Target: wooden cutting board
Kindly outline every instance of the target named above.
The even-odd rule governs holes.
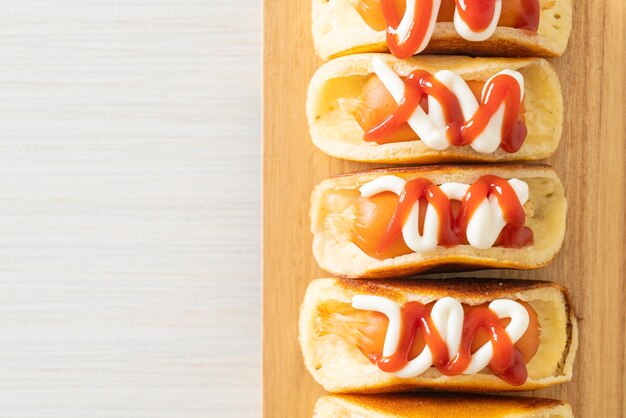
[[[565,98],[564,130],[560,148],[547,162],[555,167],[565,186],[569,204],[566,238],[561,253],[550,267],[531,272],[501,271],[480,272],[479,276],[553,280],[570,288],[580,322],[580,344],[572,383],[534,393],[540,396],[555,397],[569,401],[578,417],[624,417],[626,338],[624,279],[625,163],[625,62],[624,58],[626,15],[623,0],[575,1],[573,30],[568,49],[563,57],[552,61],[559,72]],[[311,417],[314,402],[323,392],[304,368],[297,338],[297,316],[304,290],[310,280],[328,275],[318,267],[312,256],[308,214],[310,193],[315,184],[331,175],[374,166],[342,161],[327,156],[313,146],[308,135],[304,109],[306,88],[311,75],[321,63],[314,53],[310,32],[310,0],[265,0],[264,147],[264,380],[264,413],[266,417]]]

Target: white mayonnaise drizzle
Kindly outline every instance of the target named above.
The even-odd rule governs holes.
[[[446,297],[437,301],[432,307],[431,316],[439,334],[447,346],[450,359],[454,358],[459,351],[463,331],[464,319],[464,311],[460,301],[450,297]],[[352,298],[352,305],[355,309],[380,312],[387,316],[389,322],[382,355],[386,357],[393,355],[396,351],[400,340],[401,330],[401,308],[399,304],[389,299],[380,296],[364,295],[357,295]],[[516,343],[526,331],[529,325],[529,315],[525,307],[516,301],[504,299],[499,299],[491,302],[488,307],[500,318],[512,318],[505,330],[512,342]],[[394,375],[404,378],[411,378],[422,374],[432,366],[433,362],[432,353],[427,344],[420,354]],[[493,356],[493,345],[491,341],[484,344],[472,355],[469,364],[462,374],[475,374],[487,367]]]
[[[446,150],[450,145],[446,133],[446,126],[442,104],[429,94],[428,99],[428,115],[419,105],[415,110],[407,122],[410,127],[420,138],[425,145],[437,150]],[[446,86],[458,99],[465,121],[470,120],[479,108],[479,103],[464,79],[456,73],[448,70],[442,70],[433,75],[436,79]],[[492,153],[496,151],[502,142],[502,130],[505,104],[503,102],[498,110],[492,117],[483,131],[469,144],[477,153]],[[404,97],[405,86],[403,80],[381,59],[376,57],[372,59],[373,70],[395,101],[399,103]],[[524,78],[519,72],[506,69],[491,77],[485,84],[485,88],[493,78],[501,74],[505,74],[514,78],[519,84],[522,101],[524,96]],[[483,98],[487,92],[483,87]]]
[[[469,41],[483,41],[491,37],[496,30],[501,13],[502,7],[501,0],[495,0],[495,7],[494,14],[490,23],[485,30],[477,32],[471,29],[467,23],[461,17],[457,7],[455,7],[454,19],[453,20],[454,26],[458,34],[463,38]],[[406,0],[405,5],[405,12],[398,26],[395,31],[395,35],[398,39],[399,43],[405,42],[408,36],[414,21],[417,20],[417,13],[420,11],[415,8],[415,0]],[[414,54],[418,54],[424,50],[431,40],[435,27],[441,4],[441,0],[433,0],[432,9],[427,30],[421,44],[418,47]]]
[[[496,196],[490,195],[480,204],[470,218],[467,226],[466,235],[469,245],[479,249],[486,249],[492,247],[506,223],[501,207]],[[433,251],[438,246],[439,228],[439,217],[435,208],[431,205],[427,204],[422,235],[420,235],[418,226],[420,202],[418,201],[414,205],[402,229],[403,238],[408,247],[415,252]],[[372,180],[359,188],[362,197],[370,197],[383,192],[391,192],[397,195],[401,193],[406,181],[396,176],[388,175]],[[443,193],[451,200],[461,200],[469,188],[469,184],[455,183],[445,183],[438,186]],[[518,198],[522,206],[529,200],[529,186],[523,181],[513,178],[508,181]]]
[[[404,15],[399,24],[396,30],[396,35],[401,44],[405,41],[409,35],[410,30],[413,25],[414,20],[416,20],[418,11],[415,7],[416,0],[406,0],[406,7]],[[441,0],[433,0],[432,10],[427,30],[421,44],[418,47],[414,54],[422,52],[429,43],[435,28],[436,22],[440,7]]]

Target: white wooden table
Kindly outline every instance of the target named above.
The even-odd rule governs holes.
[[[260,415],[260,146],[261,3],[256,1],[198,0],[24,0],[2,2],[0,9],[0,417],[244,417]]]

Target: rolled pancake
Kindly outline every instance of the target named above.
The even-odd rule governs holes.
[[[559,251],[564,237],[567,205],[562,184],[552,167],[544,165],[485,165],[467,166],[435,166],[369,170],[337,176],[321,182],[314,190],[311,197],[311,228],[313,235],[313,254],[321,267],[336,276],[356,278],[375,278],[404,277],[430,270],[449,271],[488,268],[534,269],[547,265]],[[529,184],[529,203],[533,208],[533,216],[527,217],[524,224],[534,232],[534,243],[522,248],[493,247],[486,249],[478,249],[468,245],[458,245],[450,247],[437,246],[434,250],[422,253],[415,252],[382,260],[371,257],[362,251],[352,240],[352,229],[356,199],[360,196],[359,187],[381,176],[394,175],[405,179],[426,178],[438,185],[447,182],[472,183],[485,174],[495,175],[506,179],[517,178]]]
[[[482,392],[535,390],[571,380],[574,360],[578,342],[577,324],[569,293],[561,286],[551,282],[523,280],[505,280],[477,278],[438,280],[428,279],[404,281],[367,281],[332,279],[321,279],[313,281],[307,289],[300,313],[299,334],[305,365],[316,381],[328,391],[338,393],[375,393],[409,391],[426,388],[449,391],[469,391]],[[416,300],[424,304],[446,297],[456,298],[459,302],[472,306],[499,299],[509,299],[525,301],[537,312],[541,332],[539,349],[527,365],[528,377],[525,383],[520,386],[512,386],[486,369],[476,374],[468,375],[444,376],[434,366],[415,378],[402,378],[381,371],[360,351],[354,343],[330,331],[323,330],[320,313],[342,303],[348,310],[354,295],[371,295],[382,296],[400,304]]]
[[[552,57],[562,55],[566,48],[572,25],[572,9],[571,0],[540,0],[541,13],[537,33],[509,27],[498,27],[495,32],[489,39],[479,42],[469,42],[458,35],[452,22],[437,22],[433,36],[423,54],[457,54],[477,56],[523,56]],[[339,56],[367,52],[389,52],[385,31],[376,31],[368,26],[352,5],[352,0],[312,0],[312,32],[316,53],[325,60]]]
[[[565,418],[574,417],[571,407],[568,403],[553,399],[527,397],[450,394],[392,394],[388,395],[327,395],[320,398],[315,405],[314,418],[346,418],[350,417],[373,418],[442,418],[446,417],[465,418],[485,417],[500,418]]]
[[[310,83],[307,98],[306,108],[310,134],[314,144],[324,152],[335,157],[354,161],[388,163],[415,163],[422,164],[452,162],[467,162],[525,161],[545,159],[557,149],[561,137],[563,117],[563,98],[557,74],[546,60],[534,58],[520,59],[419,56],[406,60],[400,60],[388,54],[361,54],[336,59],[325,64],[317,70]],[[445,150],[439,151],[429,147],[420,140],[380,144],[363,141],[363,130],[355,118],[354,111],[363,86],[373,73],[371,60],[375,57],[382,59],[401,77],[408,76],[414,69],[423,69],[433,74],[440,70],[452,70],[467,80],[486,81],[492,76],[505,69],[520,71],[524,78],[524,87],[525,122],[528,132],[523,145],[517,152],[508,153],[499,148],[495,153],[478,153],[469,146],[451,146]]]

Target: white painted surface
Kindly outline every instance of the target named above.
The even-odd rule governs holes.
[[[25,0],[2,3],[0,18],[0,416],[23,417],[243,417],[260,415],[260,162],[261,3],[255,1],[161,0]]]

